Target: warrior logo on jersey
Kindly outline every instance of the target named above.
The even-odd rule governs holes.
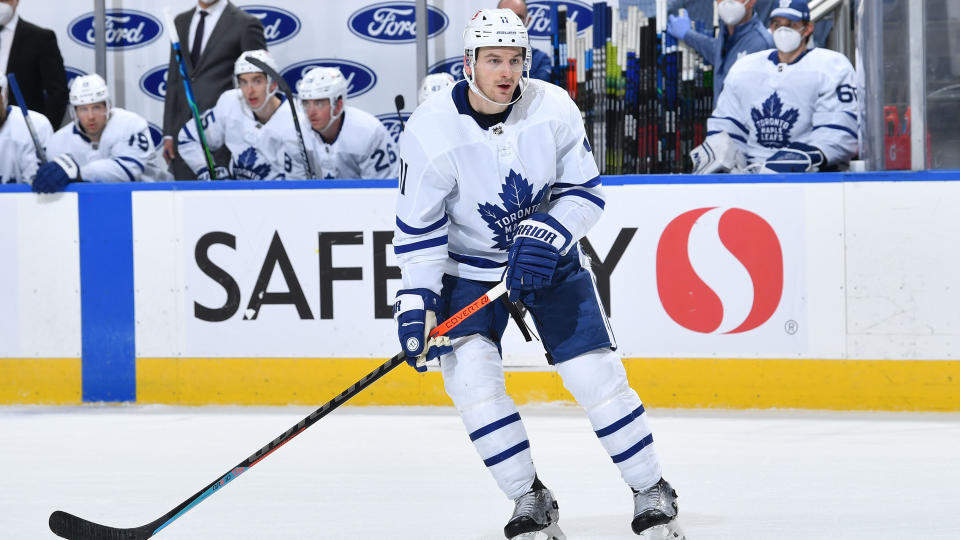
[[[123,10],[106,10],[105,19],[105,40],[107,49],[130,49],[145,46],[161,36],[163,28],[159,20],[147,13],[127,9]],[[68,35],[75,42],[85,47],[94,48],[96,44],[94,28],[94,13],[87,13],[70,22],[68,26]]]
[[[258,164],[258,153],[255,148],[249,147],[240,154],[239,158],[234,160],[232,164],[232,177],[239,180],[259,180],[268,179],[271,171],[271,166],[267,163],[262,163]]]
[[[301,26],[300,20],[292,13],[286,10],[275,7],[259,5],[244,5],[241,9],[260,20],[264,29],[264,37],[268,45],[274,45],[289,40],[299,33]]]
[[[533,1],[527,3],[528,15],[528,20],[527,24],[528,34],[531,39],[547,39],[552,38],[551,24],[552,20],[551,12],[554,5],[564,5],[567,9],[567,21],[575,21],[577,25],[577,33],[581,36],[593,23],[593,8],[587,4],[569,0],[559,1]]]
[[[751,116],[756,128],[758,144],[770,148],[782,148],[790,144],[790,133],[799,116],[797,108],[791,108],[784,111],[782,101],[775,91],[762,105],[762,111],[751,107]]]
[[[535,196],[533,193],[533,185],[512,169],[505,180],[500,196],[503,206],[493,203],[484,203],[478,204],[478,211],[492,233],[494,244],[490,247],[504,251],[508,251],[513,241],[513,237],[518,224],[537,210],[543,199],[549,187],[545,185]]]
[[[388,2],[372,5],[357,11],[350,15],[347,24],[350,31],[362,39],[383,43],[393,44],[414,42],[416,38],[415,2]],[[427,16],[428,38],[438,35],[447,27],[449,20],[447,15],[435,6],[427,5]]]

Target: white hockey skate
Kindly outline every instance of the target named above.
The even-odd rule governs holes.
[[[634,532],[647,540],[686,540],[686,536],[679,527],[676,519],[678,514],[677,494],[667,481],[661,478],[656,484],[642,491],[634,491],[634,515],[631,525]]]
[[[515,509],[510,519],[504,529],[505,536],[511,540],[566,540],[566,537],[557,524],[559,517],[559,507],[550,490],[545,487],[536,477],[531,490],[515,500]]]

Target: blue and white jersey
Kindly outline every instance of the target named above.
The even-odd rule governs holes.
[[[23,115],[20,109],[7,106],[5,120],[0,128],[0,183],[24,183],[31,184],[39,167],[39,162],[34,144]],[[45,149],[54,132],[48,119],[42,114],[32,111],[28,111],[29,117],[36,131],[39,142]]]
[[[748,164],[761,163],[778,150],[795,141],[820,148],[830,165],[846,164],[858,151],[858,115],[854,71],[846,56],[831,50],[816,48],[805,52],[791,64],[781,64],[776,50],[754,53],[741,58],[731,69],[712,115],[707,121],[708,134],[724,131],[737,142]]]
[[[305,141],[315,173],[319,178],[364,179],[395,178],[397,174],[397,157],[392,138],[382,123],[374,116],[362,110],[346,106],[343,113],[343,122],[340,131],[335,139],[329,143],[325,142],[321,136],[308,125],[304,132]]]
[[[304,179],[306,174],[293,117],[288,104],[284,100],[265,124],[261,123],[247,105],[240,89],[233,89],[222,93],[215,106],[200,115],[207,143],[212,152],[226,145],[231,154],[228,178],[238,180],[269,180]],[[199,175],[208,168],[206,158],[197,131],[195,122],[191,117],[180,130],[178,138],[178,152],[186,164]],[[298,118],[305,118],[304,113],[298,109]]]
[[[162,181],[172,179],[159,148],[154,146],[146,120],[135,113],[116,107],[111,107],[109,117],[98,142],[93,142],[73,122],[56,131],[48,146],[47,159],[68,153],[79,165],[81,179],[86,182],[104,182]]]
[[[506,266],[507,256],[518,223],[537,211],[546,211],[571,232],[575,242],[584,236],[599,218],[605,203],[598,170],[588,142],[579,110],[563,89],[540,80],[530,80],[522,98],[497,119],[475,114],[467,102],[467,81],[461,81],[449,91],[436,93],[417,108],[409,120],[399,142],[400,166],[394,248],[402,271],[404,288],[427,288],[439,293],[443,273],[474,280],[499,281]],[[486,129],[480,123],[499,122]]]

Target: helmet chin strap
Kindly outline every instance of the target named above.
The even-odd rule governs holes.
[[[246,103],[248,107],[255,113],[259,114],[270,103],[272,99],[277,93],[277,89],[275,86],[273,90],[268,90],[266,97],[264,101],[260,106],[256,108],[250,107],[249,102]],[[268,89],[272,83],[272,80],[268,78]]]
[[[488,97],[480,90],[475,81],[476,72],[475,61],[471,59],[470,64],[470,74],[465,77],[468,83],[469,88],[480,98],[492,104],[499,106],[509,106],[520,100],[528,84],[529,78],[529,70],[525,71],[518,84],[520,91],[519,95],[516,98],[509,102],[505,103],[498,102]]]
[[[327,124],[321,129],[319,130],[321,133],[325,131],[330,128],[343,113],[345,107],[341,105],[341,109],[339,113],[335,115],[331,115],[331,117]],[[342,98],[340,102],[342,105]]]

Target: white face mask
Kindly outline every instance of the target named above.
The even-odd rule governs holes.
[[[14,9],[9,4],[5,3],[0,3],[0,26],[5,25],[11,20],[14,14]]]
[[[732,26],[737,24],[742,21],[746,13],[744,4],[736,0],[722,0],[718,6],[718,14],[725,24]]]
[[[776,46],[779,51],[786,54],[796,51],[800,46],[802,39],[802,35],[798,31],[788,27],[784,26],[776,29],[773,33],[773,39]]]

